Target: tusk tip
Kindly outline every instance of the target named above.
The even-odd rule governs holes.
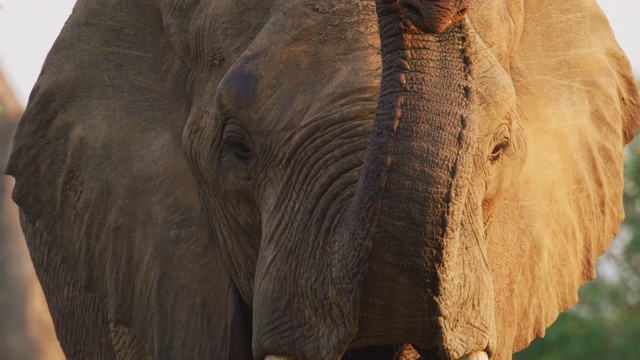
[[[478,351],[466,355],[459,359],[460,360],[488,360],[489,358],[486,352],[482,351]]]

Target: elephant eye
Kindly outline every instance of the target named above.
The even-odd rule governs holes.
[[[251,151],[246,143],[242,140],[238,138],[230,138],[226,140],[226,145],[228,149],[233,155],[237,159],[242,161],[246,161],[250,160],[252,155]]]
[[[509,145],[510,144],[508,139],[505,139],[495,145],[489,157],[490,162],[494,162],[498,160],[502,154],[502,153],[508,149]]]

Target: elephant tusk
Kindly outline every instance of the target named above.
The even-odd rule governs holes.
[[[478,351],[466,355],[459,359],[460,360],[488,360],[489,358],[486,352],[482,351]]]

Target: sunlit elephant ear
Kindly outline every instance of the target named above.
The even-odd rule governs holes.
[[[608,247],[624,216],[622,204],[623,178],[623,147],[634,135],[640,124],[640,109],[636,84],[627,60],[617,44],[604,16],[593,0],[569,1],[541,0],[521,2],[501,9],[510,12],[498,26],[477,18],[479,34],[484,30],[491,49],[502,50],[510,46],[509,53],[498,57],[512,77],[517,95],[517,114],[524,132],[526,147],[526,159],[522,170],[497,207],[488,229],[490,265],[494,280],[499,350],[505,358],[510,350],[516,351],[525,347],[536,337],[540,337],[561,312],[576,303],[578,287],[595,276],[593,263]],[[502,30],[511,26],[515,28],[507,33]],[[486,16],[495,16],[499,9]]]
[[[182,150],[181,134],[191,106],[185,92],[188,68],[174,52],[181,44],[172,43],[165,34],[174,34],[181,25],[171,21],[149,1],[107,0],[79,2],[47,59],[18,130],[8,172],[16,178],[14,198],[22,209],[29,246],[53,313],[58,335],[69,358],[95,358],[91,349],[115,342],[120,355],[140,351],[140,344],[146,344],[146,352],[163,358],[204,359],[236,359],[250,356],[250,322],[240,305],[239,296],[221,265],[214,242],[206,237],[200,210],[197,188]],[[244,349],[245,353],[233,353],[232,349]]]

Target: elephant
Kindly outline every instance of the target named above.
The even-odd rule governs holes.
[[[17,180],[12,197],[20,207],[23,230],[65,355],[73,359],[507,359],[544,333],[557,316],[576,302],[578,286],[594,278],[594,261],[604,252],[622,221],[623,150],[640,126],[640,97],[628,62],[595,0],[270,0],[100,0],[79,0],[46,60],[17,131],[7,172]]]

